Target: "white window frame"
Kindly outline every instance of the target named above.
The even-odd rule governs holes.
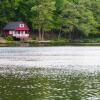
[[[25,25],[24,24],[20,24],[20,26],[22,29]]]

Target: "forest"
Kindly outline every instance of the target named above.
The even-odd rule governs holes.
[[[65,38],[72,39],[79,39],[83,37],[87,37],[91,36],[100,37],[100,0],[0,0],[0,34],[2,34],[2,30],[5,25],[9,22],[14,21],[22,21],[28,24],[30,31],[31,34],[37,33],[40,40],[43,40],[46,33],[50,34],[53,33],[53,34],[57,34],[57,38],[59,39],[63,37]]]

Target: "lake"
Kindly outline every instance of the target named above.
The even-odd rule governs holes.
[[[94,47],[68,46],[63,46],[59,47],[1,47],[0,50],[0,100],[100,100],[100,47]]]

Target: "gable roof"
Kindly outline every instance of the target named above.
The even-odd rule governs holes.
[[[22,23],[24,22],[9,22],[4,28],[4,30],[15,30],[17,26],[18,26]]]

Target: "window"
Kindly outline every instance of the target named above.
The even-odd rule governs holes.
[[[15,33],[15,31],[9,31],[10,36],[11,35]]]
[[[24,24],[20,24],[20,27],[23,28],[24,26]]]
[[[12,33],[13,35],[12,31],[9,31],[10,36]]]

